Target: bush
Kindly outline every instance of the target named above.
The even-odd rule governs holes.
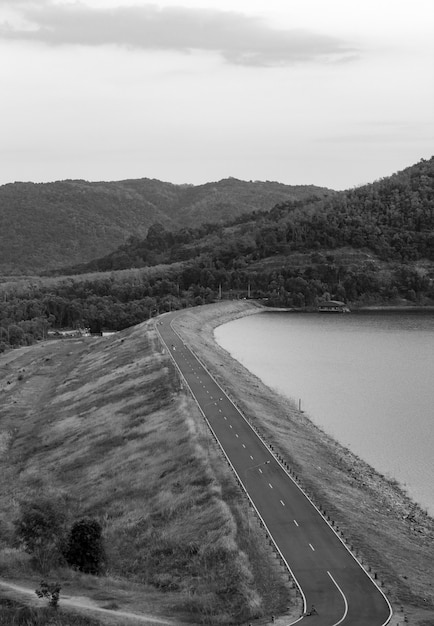
[[[105,556],[102,538],[102,530],[98,521],[91,518],[85,518],[76,522],[71,528],[65,553],[65,557],[69,565],[85,573],[96,574],[101,573],[105,560]]]
[[[61,587],[59,583],[49,583],[44,580],[42,580],[39,588],[35,590],[36,595],[41,599],[46,598],[50,607],[57,609],[59,601]]]

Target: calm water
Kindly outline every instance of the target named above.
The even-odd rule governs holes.
[[[217,328],[215,332],[217,342],[267,384],[295,401],[301,400],[302,408],[312,420],[383,474],[397,479],[413,498],[434,515],[434,314],[372,313],[340,315],[265,312],[234,321]]]

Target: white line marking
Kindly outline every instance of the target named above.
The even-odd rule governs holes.
[[[245,444],[242,444],[243,448],[246,448]]]
[[[227,420],[227,418],[228,417],[224,416],[224,419]]]
[[[272,490],[273,488],[273,487],[271,483],[269,483],[269,486]]]
[[[230,426],[231,430],[233,427],[231,424]]]
[[[251,460],[254,460],[252,455],[250,455]]]
[[[298,527],[299,527],[299,525],[296,520],[293,520],[295,525]]]
[[[282,505],[283,506],[285,506],[285,504],[281,499],[280,502]]]
[[[235,435],[238,439],[239,435],[238,434]]]
[[[341,594],[344,601],[344,605],[345,607],[343,616],[339,621],[334,624],[333,625],[333,626],[337,626],[342,623],[345,619],[347,615],[348,611],[348,603],[346,598],[345,595],[340,587],[329,571],[327,571],[327,573]]]
[[[309,543],[309,546],[313,552],[314,550],[315,552],[315,548],[311,545],[313,544]]]

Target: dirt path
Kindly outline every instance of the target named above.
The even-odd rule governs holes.
[[[94,613],[96,618],[99,615],[104,614],[104,624],[119,624],[119,616],[132,624],[145,623],[151,626],[156,626],[162,624],[175,626],[176,622],[171,621],[155,617],[156,616],[146,615],[112,609],[112,610],[101,607],[95,602],[86,596],[81,596],[65,595],[61,594],[59,607],[69,607],[83,613]],[[5,581],[0,578],[0,595],[3,590],[8,590],[7,594],[10,598],[12,595],[21,600],[25,599],[28,601],[31,596],[32,601],[31,604],[37,606],[42,606],[46,605],[46,600],[41,600],[37,598],[34,589]]]

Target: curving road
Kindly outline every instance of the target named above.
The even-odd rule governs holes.
[[[206,369],[172,327],[173,320],[182,313],[176,312],[162,316],[156,328],[226,455],[301,590],[305,611],[314,606],[317,613],[308,618],[310,625],[322,626],[383,626],[390,621],[392,614],[391,606],[382,592],[348,550],[331,527],[312,503],[296,484]]]

